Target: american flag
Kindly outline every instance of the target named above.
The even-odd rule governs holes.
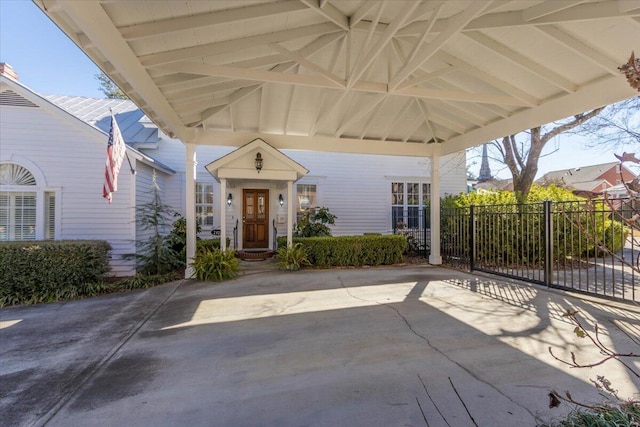
[[[103,188],[103,197],[107,199],[111,204],[112,198],[112,193],[117,191],[117,180],[120,169],[126,153],[126,147],[120,131],[112,111],[111,116],[111,128],[109,136],[105,169],[105,178]]]

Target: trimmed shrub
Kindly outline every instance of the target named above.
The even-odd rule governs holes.
[[[0,301],[0,305],[46,302],[75,297],[83,292],[82,287],[88,283],[99,282],[109,270],[109,257],[110,245],[105,241],[34,241],[30,242],[0,242]]]
[[[362,266],[366,265],[373,266],[394,264],[400,262],[407,243],[404,236],[394,235],[365,235],[359,236],[317,237],[303,238],[297,237],[293,239],[293,244],[300,243],[308,255],[308,259],[312,266],[319,267],[354,266]],[[279,247],[286,246],[286,237],[279,237],[278,242]]]

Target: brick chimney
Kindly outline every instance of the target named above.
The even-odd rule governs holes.
[[[5,63],[0,63],[0,74],[10,78],[17,81],[18,79],[18,75],[9,64]]]

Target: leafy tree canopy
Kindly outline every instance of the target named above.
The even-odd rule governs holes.
[[[107,98],[112,99],[128,99],[128,97],[105,73],[99,73],[94,76],[99,81],[100,89]]]
[[[448,196],[443,200],[442,207],[467,207],[471,205],[490,205],[513,204],[518,202],[514,192],[507,191],[485,192],[478,192],[474,191],[467,194],[461,194],[457,196]],[[546,201],[579,201],[584,199],[575,195],[569,190],[553,185],[545,187],[533,184],[525,202],[530,203],[536,203]]]

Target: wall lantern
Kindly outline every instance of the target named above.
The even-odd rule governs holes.
[[[232,203],[232,195],[233,194],[229,193],[227,199],[227,206],[230,207]]]
[[[281,207],[284,205],[284,200],[282,194],[280,194],[279,197],[279,203]]]
[[[255,167],[259,174],[263,166],[263,160],[260,152],[259,151],[256,155],[255,162]]]

